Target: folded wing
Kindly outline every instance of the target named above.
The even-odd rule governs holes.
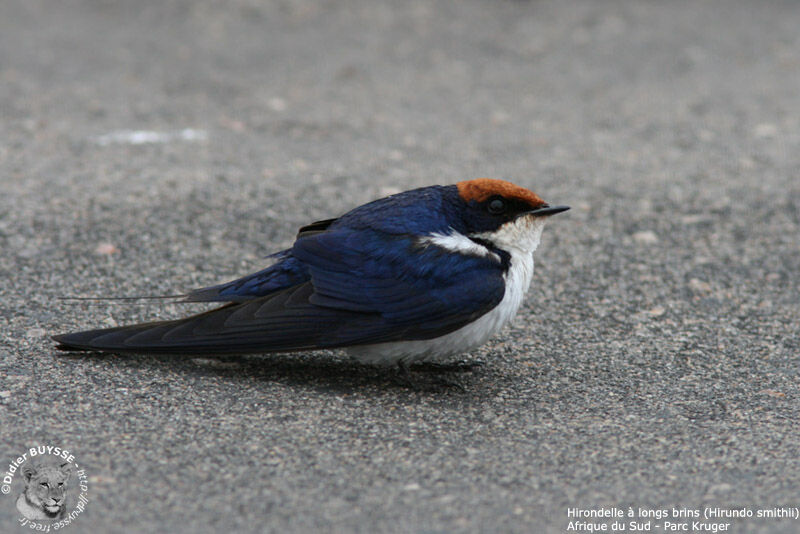
[[[433,338],[456,330],[492,309],[503,297],[503,269],[489,257],[466,256],[431,246],[422,246],[413,235],[388,236],[375,231],[340,229],[301,234],[288,256],[294,264],[290,272],[299,279],[292,285],[184,319],[68,334],[55,337],[63,349],[165,353],[218,353],[282,352]]]

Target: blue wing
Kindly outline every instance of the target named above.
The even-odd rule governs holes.
[[[222,286],[218,293],[237,291],[242,295],[271,288],[265,296],[248,299],[184,319],[68,334],[54,337],[66,349],[174,353],[222,353],[271,352],[328,348],[406,340],[430,339],[456,330],[497,306],[504,294],[503,267],[491,258],[460,255],[434,246],[420,247],[416,237],[409,235],[390,235],[377,231],[341,227],[300,237],[278,264],[252,276]],[[280,288],[295,279],[300,282]]]
[[[425,339],[439,336],[462,327],[496,306],[504,296],[503,267],[491,258],[457,254],[435,246],[421,246],[414,235],[388,235],[382,232],[361,229],[357,231],[342,228],[297,240],[291,254],[306,266],[314,290],[308,300],[311,305],[332,309],[369,315],[375,317],[368,326],[360,322],[357,333],[345,325],[335,334],[351,342],[357,341],[359,335],[384,341],[400,339]]]
[[[188,302],[243,302],[268,295],[300,284],[309,280],[308,271],[304,265],[291,255],[291,248],[269,256],[269,257],[277,260],[274,264],[260,271],[232,281],[217,285],[192,291],[185,296],[184,300]]]

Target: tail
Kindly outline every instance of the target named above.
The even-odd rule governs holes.
[[[267,297],[242,303],[233,303],[202,313],[178,320],[145,323],[127,326],[70,333],[53,336],[59,350],[167,354],[230,354],[282,352],[341,346],[342,342],[329,334],[338,328],[347,317],[309,304],[310,284],[305,284]]]
[[[58,344],[56,348],[65,351],[98,351],[103,352],[176,354],[195,353],[230,352],[221,340],[212,341],[207,333],[201,336],[193,335],[192,332],[196,326],[203,322],[204,313],[183,319],[168,321],[151,322],[111,328],[82,331],[51,336]]]
[[[186,320],[155,322],[104,329],[99,329],[56,335],[51,338],[59,344],[55,348],[64,351],[90,351],[124,353],[147,353],[178,354],[196,352],[216,352],[214,345],[198,346],[199,350],[190,348],[190,344],[185,341],[179,345],[172,343],[165,343],[165,334],[181,326]]]

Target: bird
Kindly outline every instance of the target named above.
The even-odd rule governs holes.
[[[186,302],[222,303],[219,307],[184,318],[54,335],[58,349],[100,352],[197,355],[222,355],[340,349],[364,364],[405,367],[416,362],[439,364],[483,345],[514,318],[531,283],[534,269],[533,253],[540,243],[543,227],[550,216],[568,210],[569,206],[551,206],[530,190],[504,180],[479,178],[448,185],[434,185],[405,191],[361,205],[339,217],[319,221],[300,227],[292,247],[271,255],[272,264],[243,278],[178,295]]]

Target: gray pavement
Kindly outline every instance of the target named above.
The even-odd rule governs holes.
[[[74,532],[563,532],[570,508],[798,507],[800,416],[798,312],[800,305],[800,4],[794,2],[613,2],[501,1],[429,2],[87,1],[3,0],[0,7],[0,471],[30,446],[55,445],[68,449],[86,472],[90,502],[69,528]],[[63,354],[47,339],[54,332],[184,315],[188,306],[152,301],[69,302],[59,296],[169,295],[257,270],[266,255],[290,243],[297,227],[398,190],[483,176],[507,178],[573,210],[551,221],[538,252],[535,282],[514,327],[471,356],[486,365],[457,377],[466,389],[404,389],[387,372],[355,365],[334,352],[216,359]],[[728,532],[799,532],[800,520],[732,520]],[[20,532],[12,496],[0,495],[0,532]]]

